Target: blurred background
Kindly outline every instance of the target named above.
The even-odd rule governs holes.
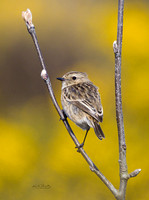
[[[114,76],[114,57],[112,45],[117,33],[117,1],[107,0],[41,0],[19,1],[1,0],[0,5],[0,86],[0,199],[11,200],[45,200],[50,199],[63,200],[67,199],[100,200],[115,199],[111,193],[101,181],[90,171],[89,167],[80,154],[76,152],[75,146],[65,128],[51,102],[46,86],[40,77],[41,67],[31,38],[20,14],[28,8],[32,11],[34,24],[42,52],[57,100],[60,104],[61,83],[55,79],[73,70],[86,72],[95,85],[99,86],[104,112],[104,118],[102,126],[106,139],[100,142],[95,135],[93,129],[90,130],[84,149],[106,177],[118,188],[119,184],[118,145],[118,137],[116,124],[115,107]],[[128,181],[126,200],[132,200],[149,199],[149,175],[148,171],[149,165],[148,157],[149,153],[148,115],[149,109],[149,32],[149,2],[144,0],[140,1],[125,1],[123,46],[122,51],[122,95],[127,151],[127,161],[129,173],[140,167],[143,171],[135,178]],[[70,123],[80,143],[84,139],[85,132],[71,122]]]

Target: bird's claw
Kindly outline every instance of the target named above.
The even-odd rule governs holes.
[[[80,148],[83,148],[84,144],[84,143],[79,144],[81,145],[74,147],[77,148],[77,152],[80,152]]]
[[[67,115],[65,113],[63,109],[62,112],[64,117],[62,118],[61,116],[59,120],[60,122],[61,120],[64,121],[67,119]]]

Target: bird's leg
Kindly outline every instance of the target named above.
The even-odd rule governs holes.
[[[78,152],[79,150],[79,149],[83,147],[87,136],[88,132],[90,128],[88,129],[87,129],[83,142],[78,146],[74,148],[78,148]]]
[[[81,145],[83,147],[88,133],[89,129],[87,129],[84,139]]]

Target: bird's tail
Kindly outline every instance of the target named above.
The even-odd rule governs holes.
[[[93,127],[96,135],[101,141],[103,137],[104,139],[105,137],[105,136],[100,126],[97,122],[94,122],[94,126]]]

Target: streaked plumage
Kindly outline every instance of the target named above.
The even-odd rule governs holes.
[[[98,122],[102,122],[103,118],[103,110],[101,102],[100,95],[98,91],[98,89],[88,78],[86,73],[78,72],[73,72],[73,71],[65,74],[62,78],[57,78],[62,81],[62,87],[61,100],[63,109],[68,118],[69,118],[77,125],[83,129],[88,131],[92,126],[97,136],[100,140],[105,137],[103,132]]]

